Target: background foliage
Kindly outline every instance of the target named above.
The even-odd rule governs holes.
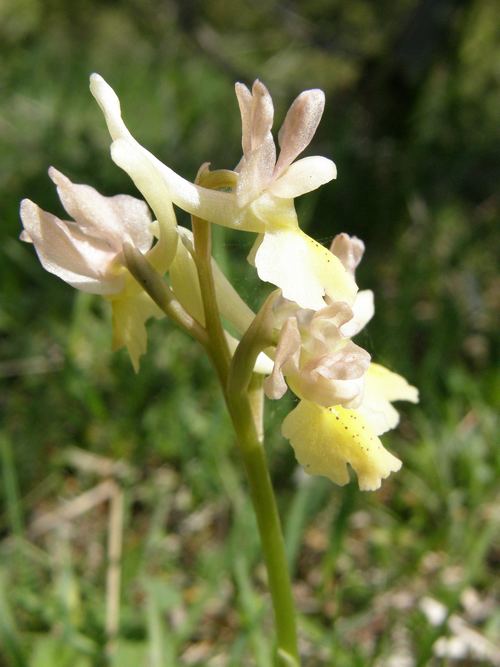
[[[238,163],[240,128],[232,83],[262,78],[272,92],[279,121],[297,92],[317,85],[325,90],[328,106],[311,151],[334,158],[339,180],[297,202],[303,228],[326,244],[339,230],[360,236],[368,246],[358,283],[375,290],[378,313],[360,342],[377,360],[406,375],[421,391],[421,405],[404,407],[401,428],[385,441],[404,461],[404,469],[375,494],[359,494],[353,484],[341,490],[320,479],[305,480],[296,474],[292,451],[278,436],[278,423],[288,406],[269,405],[269,456],[281,502],[301,619],[302,648],[306,665],[358,665],[497,664],[492,643],[500,622],[494,603],[499,547],[494,541],[498,520],[498,329],[498,171],[500,87],[500,29],[497,0],[299,1],[98,0],[2,0],[0,7],[0,182],[1,198],[0,394],[3,484],[0,517],[0,664],[35,667],[105,665],[105,592],[108,507],[106,503],[40,534],[35,522],[83,493],[110,474],[125,495],[120,632],[112,665],[270,665],[269,612],[254,525],[216,383],[199,350],[165,321],[150,325],[150,351],[136,377],[124,353],[110,354],[109,313],[104,302],[75,292],[42,270],[31,247],[17,241],[19,200],[26,195],[48,210],[62,212],[45,170],[51,163],[76,181],[92,184],[105,194],[134,191],[131,182],[109,159],[109,141],[102,117],[87,88],[88,72],[99,71],[119,93],[127,124],[142,143],[179,172],[192,179],[202,161],[226,168]],[[215,231],[219,262],[254,306],[263,299],[245,256],[253,239]],[[74,448],[128,464],[122,469],[94,458],[90,471]]]

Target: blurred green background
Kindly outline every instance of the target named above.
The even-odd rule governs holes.
[[[376,360],[401,373],[421,389],[420,406],[402,405],[402,426],[383,440],[405,463],[375,494],[360,494],[353,483],[341,490],[323,479],[298,477],[291,448],[279,437],[279,423],[290,404],[268,404],[268,452],[282,512],[300,616],[301,646],[306,666],[500,665],[493,643],[500,630],[495,569],[500,559],[498,532],[499,278],[498,274],[500,54],[499,1],[420,0],[198,1],[0,0],[0,280],[0,435],[2,474],[0,517],[0,664],[17,667],[228,665],[270,667],[272,627],[255,527],[217,384],[199,349],[165,321],[150,324],[149,351],[136,377],[124,352],[110,354],[110,315],[104,302],[74,290],[42,270],[31,247],[19,242],[18,200],[27,196],[49,211],[63,213],[46,170],[51,165],[106,194],[135,193],[132,183],[110,160],[108,135],[100,112],[88,90],[88,73],[99,71],[119,93],[127,126],[141,142],[183,176],[192,178],[204,160],[215,168],[235,166],[240,157],[240,122],[232,83],[262,78],[274,96],[277,128],[293,98],[304,88],[322,87],[328,99],[323,120],[308,153],[330,156],[337,163],[338,180],[296,202],[303,228],[326,245],[341,230],[361,237],[368,246],[357,283],[375,290],[377,313],[360,340]],[[111,476],[115,527],[123,523],[122,590],[118,640],[110,644],[107,540],[110,503],[102,501],[84,513],[82,495]],[[214,230],[219,263],[255,307],[263,294],[245,258],[253,237]],[[76,507],[73,518],[56,513]]]

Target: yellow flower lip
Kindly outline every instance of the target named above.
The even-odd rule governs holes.
[[[308,473],[326,476],[338,485],[346,485],[349,481],[348,463],[357,474],[360,489],[373,491],[379,488],[383,479],[401,468],[402,462],[385,449],[377,436],[372,432],[364,418],[355,411],[338,406],[325,408],[308,401],[302,401],[285,419],[282,426],[282,434],[290,440],[298,461]]]

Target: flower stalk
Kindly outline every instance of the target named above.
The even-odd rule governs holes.
[[[297,641],[296,616],[283,535],[277,505],[267,464],[265,452],[255,427],[251,406],[247,395],[233,400],[229,397],[228,406],[239,443],[240,452],[247,476],[250,494],[257,521],[268,578],[269,589],[271,594],[275,619],[277,639],[276,664],[280,667],[288,665],[300,665]]]
[[[236,435],[242,462],[245,469],[251,499],[259,531],[275,618],[277,640],[275,663],[277,667],[300,666],[297,641],[296,615],[281,523],[263,444],[263,393],[262,382],[253,372],[257,356],[265,346],[257,334],[262,330],[261,323],[272,297],[268,299],[238,346],[232,360],[229,351],[217,304],[211,254],[211,230],[208,223],[193,216],[192,223],[195,252],[194,256],[198,273],[205,317],[205,327],[208,340],[206,347],[220,380],[228,409]]]

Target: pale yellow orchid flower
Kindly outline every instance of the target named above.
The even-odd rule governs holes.
[[[105,197],[88,185],[75,184],[60,172],[51,167],[49,174],[56,186],[62,204],[73,220],[65,221],[43,210],[28,199],[22,200],[20,212],[24,229],[20,238],[33,244],[43,267],[77,289],[94,294],[100,294],[111,301],[113,313],[113,349],[126,346],[134,367],[138,371],[139,359],[146,349],[145,322],[151,317],[162,317],[163,313],[132,277],[125,267],[122,252],[123,243],[128,243],[149,256],[152,262],[160,266],[165,263],[161,246],[158,242],[153,248],[153,226],[149,208],[144,202],[128,195]]]
[[[293,391],[301,400],[298,405],[285,419],[282,426],[282,434],[290,440],[298,461],[308,473],[322,475],[343,486],[349,481],[348,464],[356,471],[361,490],[376,490],[390,473],[400,469],[402,462],[384,448],[378,436],[397,426],[400,417],[391,402],[399,400],[418,402],[418,391],[402,377],[377,364],[371,363],[367,353],[348,339],[355,336],[372,317],[374,311],[372,291],[365,290],[358,293],[352,308],[335,302],[326,308],[313,314],[308,311],[288,308],[288,318],[283,326],[275,358],[273,372],[265,381],[266,394],[274,398],[283,394],[286,389],[285,378]],[[363,255],[364,246],[361,240],[342,234],[335,237],[330,250],[337,254],[348,272],[353,274]]]
[[[305,308],[317,310],[325,306],[325,298],[352,303],[357,290],[354,280],[334,255],[300,230],[292,199],[336,177],[335,164],[324,157],[309,157],[293,162],[310,142],[323,111],[324,95],[320,90],[304,91],[292,105],[279,134],[281,153],[277,160],[270,130],[273,117],[272,100],[262,83],[256,81],[251,92],[239,83],[236,88],[242,116],[243,132],[243,157],[237,168],[237,186],[230,192],[208,189],[185,180],[151,154],[134,139],[122,120],[119,99],[110,86],[97,73],[91,76],[91,91],[103,111],[112,139],[111,154],[114,161],[129,174],[150,204],[160,223],[162,218],[161,208],[166,200],[203,220],[245,231],[258,232],[260,236],[251,257],[260,278],[281,288],[284,296]]]

